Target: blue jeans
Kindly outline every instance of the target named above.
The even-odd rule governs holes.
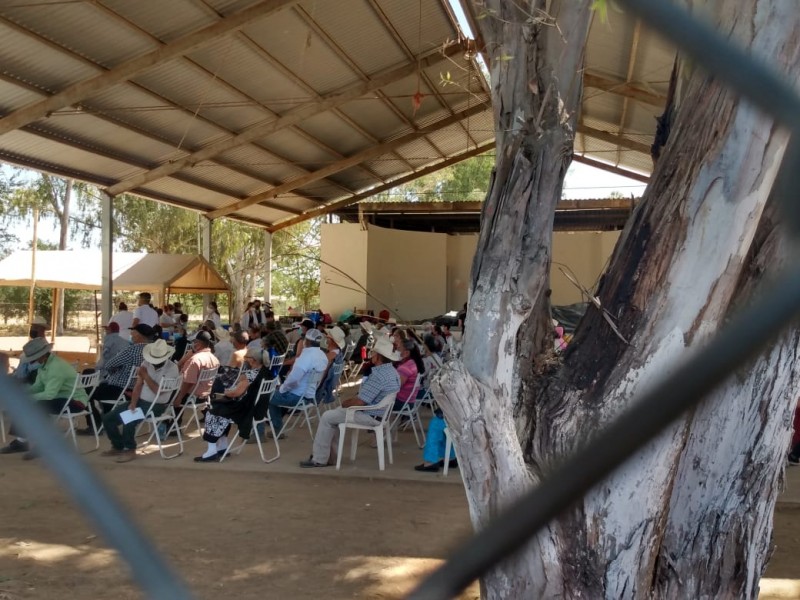
[[[302,397],[296,394],[290,393],[282,393],[277,389],[270,399],[268,407],[270,419],[277,435],[283,427],[283,412],[282,407],[293,407],[301,403]],[[258,434],[263,437],[265,428],[265,424],[261,423],[258,427]]]
[[[429,424],[426,440],[423,452],[423,458],[425,462],[435,464],[444,459],[446,444],[446,440],[444,432],[446,425],[445,420],[438,416],[434,415]],[[454,449],[451,446],[451,452],[449,460],[454,460],[456,457]]]

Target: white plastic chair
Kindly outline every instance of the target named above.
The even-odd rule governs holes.
[[[300,420],[300,413],[302,413],[308,428],[311,438],[314,439],[314,435],[310,420],[315,417],[319,420],[320,416],[319,408],[314,397],[308,398],[303,397],[297,405],[284,407],[290,410],[289,414],[284,418],[281,430],[277,433],[278,437],[285,431],[292,431]],[[315,394],[324,372],[313,371],[310,377],[309,389]]]
[[[358,443],[358,434],[360,430],[371,430],[376,434],[379,470],[383,471],[385,467],[384,454],[384,441],[388,455],[389,463],[393,464],[392,444],[390,426],[390,413],[396,397],[396,392],[386,395],[377,405],[363,406],[354,406],[346,409],[346,421],[339,424],[339,439],[336,469],[340,469],[344,445],[345,432],[348,428],[354,430],[352,434],[350,460],[355,461]],[[376,419],[376,425],[366,425],[355,422],[355,415],[361,411],[375,411],[382,410],[381,416]]]
[[[112,400],[94,399],[94,401],[98,406],[100,413],[104,414],[108,412],[112,412],[120,404],[127,401],[125,393],[131,386],[137,375],[138,366],[132,366],[125,384],[123,387],[121,392],[116,399]],[[98,434],[102,432],[104,427],[102,420],[98,430]],[[103,410],[103,406],[109,406],[107,411]]]
[[[420,403],[415,398],[420,386],[422,376],[418,374],[415,380],[414,387],[408,399],[414,399],[414,401],[404,403],[400,410],[392,410],[390,415],[391,419],[390,429],[394,430],[395,437],[400,426],[400,420],[404,418],[408,419],[404,425],[410,424],[414,433],[418,447],[423,448],[425,441],[425,435],[424,428],[419,417],[419,411]],[[419,427],[419,434],[416,428]]]
[[[251,434],[256,436],[256,440],[261,458],[264,463],[270,463],[280,458],[280,450],[278,437],[276,434],[267,409],[264,418],[258,419],[253,418],[252,423],[252,430]],[[257,424],[268,423],[276,448],[276,455],[269,459],[265,457],[261,439],[258,433]],[[279,382],[278,378],[271,379],[263,379],[259,387],[258,394],[255,400],[255,406],[262,402],[268,403]],[[234,448],[235,441],[239,436],[239,432],[237,431],[220,460],[222,463],[228,455],[234,452],[239,455],[246,444],[247,440],[242,439],[238,447]]]
[[[189,395],[185,399],[180,411],[177,413],[176,422],[181,424],[184,413],[188,410],[192,410],[192,415],[190,419],[186,424],[181,426],[184,430],[188,432],[188,428],[193,419],[199,432],[201,429],[199,415],[199,409],[204,408],[207,402],[208,397],[201,398],[197,396],[197,391],[202,386],[207,385],[209,381],[213,382],[217,375],[218,367],[210,369],[202,369],[199,374],[198,379]]]
[[[319,403],[323,411],[328,410],[339,404],[339,396],[342,383],[342,376],[345,366],[345,362],[341,361],[332,365],[333,372],[332,376],[334,382],[330,400]]]
[[[165,460],[177,457],[183,453],[183,441],[173,405],[173,401],[182,384],[182,376],[174,378],[162,377],[155,395],[156,399],[161,398],[162,394],[167,394],[167,407],[161,415],[156,416],[153,410],[156,404],[152,403],[139,427],[145,424],[150,425],[151,429],[150,435],[144,443],[146,446],[155,437],[161,455]],[[170,434],[173,429],[176,431],[179,448],[177,454],[165,455],[163,443]],[[172,420],[172,424],[166,432],[163,441],[159,431],[159,425]]]
[[[269,371],[272,372],[273,369],[282,367],[283,364],[286,357],[286,353],[278,355],[272,357],[268,366]]]
[[[99,383],[100,372],[94,372],[89,374],[77,374],[75,380],[72,390],[68,399],[61,411],[56,416],[56,421],[66,420],[68,424],[68,429],[65,435],[71,435],[74,445],[77,450],[78,444],[76,436],[74,420],[79,417],[87,417],[91,425],[91,429],[96,441],[95,450],[99,449],[100,444],[98,430],[90,405],[91,399]],[[85,409],[81,411],[71,412],[69,406],[79,388],[86,391],[88,398]]]

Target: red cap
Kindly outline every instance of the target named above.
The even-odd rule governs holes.
[[[119,324],[116,322],[111,322],[104,326],[104,327],[107,331],[112,332],[118,333],[120,330]]]

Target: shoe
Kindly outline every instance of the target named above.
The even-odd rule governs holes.
[[[314,462],[312,458],[308,460],[302,461],[299,463],[301,468],[307,468],[326,467],[331,466],[325,462],[325,464]]]
[[[202,463],[213,462],[219,462],[222,454],[218,453],[213,455],[206,457],[201,456],[193,458],[194,462]]]
[[[451,459],[449,462],[449,468],[458,468],[458,463],[457,459]]]
[[[7,446],[0,448],[0,454],[10,454],[23,452],[27,452],[29,449],[29,445],[25,442],[21,442],[17,439],[13,439]]]
[[[95,435],[94,430],[90,427],[85,427],[87,428],[76,429],[75,431],[76,435],[81,436],[93,436]]]
[[[100,453],[100,456],[105,457],[115,457],[119,456],[125,452],[124,450],[118,449],[112,447],[111,449],[104,451]]]
[[[287,435],[282,433],[278,436],[277,440],[283,440],[287,439]],[[275,439],[275,436],[271,431],[267,433],[267,438],[270,439]]]
[[[40,455],[38,451],[34,450],[30,450],[23,455],[22,459],[27,461],[36,459],[40,457]]]
[[[136,458],[136,449],[126,449],[121,451],[116,461],[118,463],[124,463],[132,461]]]
[[[439,472],[439,464],[433,464],[427,465],[423,463],[414,467],[414,471],[427,472]]]
[[[217,453],[217,456],[220,460],[224,456],[227,450],[227,448],[223,450],[219,450]]]
[[[792,454],[789,454],[787,458],[787,464],[790,466],[796,466],[800,465],[800,459],[796,456]],[[1,453],[3,451],[1,450],[0,450]]]
[[[246,444],[250,445],[252,444],[256,444],[257,442],[256,434],[253,434],[251,437],[246,440]]]

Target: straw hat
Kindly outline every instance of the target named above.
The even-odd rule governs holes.
[[[339,326],[335,326],[327,331],[327,335],[333,340],[340,349],[344,348],[346,344],[346,337],[344,332]]]
[[[158,340],[145,346],[142,353],[144,360],[152,364],[160,364],[171,358],[175,351],[173,347],[169,346],[163,339],[158,339]]]
[[[362,321],[360,324],[361,328],[368,334],[373,334],[371,333],[375,330],[373,326],[370,322],[366,321]]]
[[[20,357],[20,363],[27,363],[37,360],[50,352],[53,348],[53,344],[48,343],[46,339],[42,337],[38,337],[32,339],[23,346],[23,353]]]
[[[394,349],[391,339],[387,336],[380,336],[376,341],[372,349],[375,352],[392,361],[398,361],[402,357]]]

